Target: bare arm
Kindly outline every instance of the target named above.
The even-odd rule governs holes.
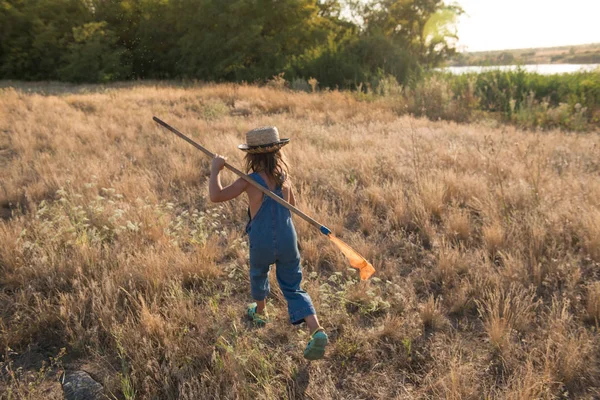
[[[296,202],[292,185],[291,180],[287,179],[285,184],[284,185],[284,199],[289,203],[294,206],[296,206]]]
[[[289,201],[288,201],[291,205],[296,206],[296,202],[294,192],[292,189],[291,185],[290,187],[289,192],[290,193],[289,197]]]
[[[209,197],[212,202],[222,202],[230,200],[238,196],[246,190],[248,182],[241,178],[240,178],[230,185],[224,188],[222,187],[219,174],[225,163],[225,159],[218,155],[216,155],[211,166],[211,174],[209,182]]]

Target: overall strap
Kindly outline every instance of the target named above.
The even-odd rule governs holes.
[[[262,186],[269,190],[271,190],[266,182],[261,175],[257,172],[252,172],[254,173],[249,174],[249,176]],[[278,195],[278,196],[283,197],[282,185],[278,184],[277,184],[275,188],[272,192],[273,192]],[[265,199],[269,199],[269,197],[265,195]]]
[[[262,186],[268,189],[269,189],[268,185],[266,183],[259,173],[255,172],[252,173],[248,175]]]

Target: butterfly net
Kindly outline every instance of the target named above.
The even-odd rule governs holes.
[[[366,280],[372,276],[375,271],[374,267],[364,258],[344,242],[331,234],[327,236],[340,250],[348,259],[352,267],[358,269],[360,273],[360,280]]]

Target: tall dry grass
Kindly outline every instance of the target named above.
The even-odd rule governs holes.
[[[510,127],[490,128],[484,124],[462,125],[398,116],[390,100],[363,102],[340,92],[304,94],[251,86],[227,85],[176,86],[149,84],[101,87],[3,89],[0,94],[0,242],[0,339],[2,348],[0,398],[50,398],[61,369],[84,368],[105,385],[106,394],[118,398],[318,398],[595,398],[600,395],[600,342],[597,329],[600,317],[600,150],[598,134],[525,133]],[[331,340],[325,360],[308,364],[301,356],[307,332],[288,326],[284,299],[275,288],[270,301],[273,324],[256,330],[243,319],[244,304],[249,300],[245,199],[215,206],[207,200],[208,159],[152,122],[153,114],[160,117],[239,166],[243,155],[235,149],[247,129],[271,123],[292,140],[287,149],[300,208],[324,223],[372,262],[379,273],[369,282],[359,282],[342,257],[316,230],[296,220],[305,271],[304,286],[312,297]],[[235,178],[225,172],[225,182]]]

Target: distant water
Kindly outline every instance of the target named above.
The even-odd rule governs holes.
[[[505,66],[487,66],[483,67],[479,66],[469,66],[449,67],[441,69],[440,70],[454,74],[474,73],[478,73],[496,70],[500,70],[504,71],[509,70],[515,70],[521,68],[528,72],[535,72],[546,75],[580,72],[583,71],[593,71],[600,68],[600,64],[539,64],[537,65],[527,65],[517,66],[513,65]]]

